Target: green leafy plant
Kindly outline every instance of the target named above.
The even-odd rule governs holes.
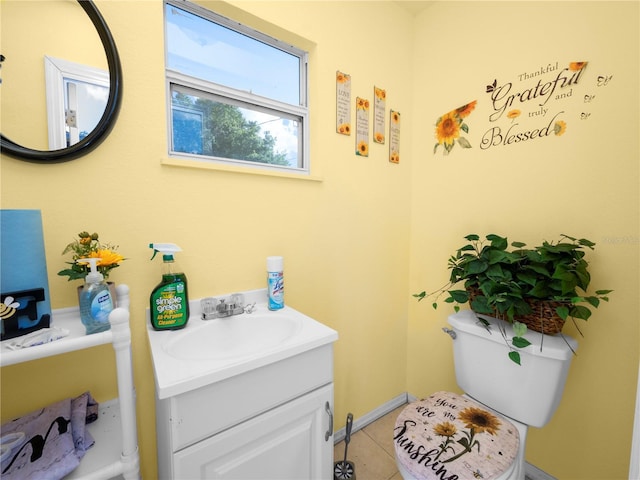
[[[591,315],[591,308],[597,308],[601,301],[608,301],[609,290],[598,290],[593,294],[587,294],[591,278],[585,256],[585,249],[594,250],[595,242],[563,235],[555,242],[544,241],[541,245],[529,249],[523,242],[508,242],[508,238],[493,234],[486,235],[484,241],[476,233],[463,237],[468,241],[448,259],[448,267],[451,272],[448,284],[430,293],[424,291],[413,296],[420,300],[433,296],[433,309],[437,308],[440,300],[454,305],[454,311],[459,311],[461,304],[469,303],[474,312],[500,318],[513,324],[515,333],[510,346],[523,348],[531,344],[524,337],[528,328],[518,320],[527,315],[536,314],[531,304],[536,300],[552,301],[557,315],[564,323],[568,318],[588,320]],[[508,356],[516,363],[520,363],[519,353],[512,348]]]

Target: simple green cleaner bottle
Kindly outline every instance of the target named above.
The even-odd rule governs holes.
[[[189,304],[186,274],[177,271],[174,259],[174,253],[182,251],[177,245],[168,243],[152,243],[148,246],[154,250],[153,259],[158,252],[163,253],[163,270],[162,281],[153,290],[150,297],[150,319],[152,327],[157,330],[177,330],[185,327],[189,318]]]

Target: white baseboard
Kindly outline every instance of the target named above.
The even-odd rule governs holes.
[[[550,475],[542,470],[527,462],[525,464],[525,480],[557,480],[556,478]]]
[[[370,424],[399,407],[407,403],[410,403],[418,399],[413,395],[406,392],[390,400],[382,405],[353,421],[352,428],[352,434]],[[557,480],[556,478],[548,474],[542,470],[527,462],[525,465],[525,480]],[[346,431],[344,427],[334,432],[334,445],[345,439]]]
[[[357,419],[354,418],[352,426],[352,434],[377,420],[397,408],[407,403],[409,397],[407,393],[403,393]],[[346,431],[344,427],[334,432],[334,444],[338,443],[344,439],[346,435]]]

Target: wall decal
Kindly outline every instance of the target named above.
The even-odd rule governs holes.
[[[400,160],[400,127],[401,117],[401,113],[390,109],[390,130],[389,135],[390,139],[389,148],[389,161],[392,163],[398,164]]]
[[[597,88],[606,87],[613,78],[613,75],[598,75],[595,83]],[[585,94],[582,101],[586,104],[590,104],[594,103],[596,100],[596,94]],[[580,115],[580,120],[587,120],[591,115],[590,109],[590,105],[589,108],[583,107],[588,111],[582,111]]]
[[[343,135],[351,135],[351,76],[347,74],[337,71],[336,74],[336,132]]]
[[[386,92],[385,90],[374,86],[374,122],[373,139],[374,143],[384,144],[385,140],[386,100]]]
[[[368,157],[369,151],[369,116],[370,104],[369,100],[358,97],[356,97],[356,155]]]
[[[434,135],[436,140],[434,155],[441,145],[444,156],[450,154],[457,143],[461,148],[456,151],[478,147],[482,151],[537,142],[549,138],[563,137],[571,131],[571,122],[575,120],[588,120],[592,114],[591,109],[598,96],[595,91],[581,92],[585,84],[599,88],[606,87],[612,80],[613,74],[601,74],[589,79],[585,73],[588,62],[569,62],[553,61],[544,65],[515,75],[509,80],[495,78],[483,84],[483,93],[479,93],[479,99],[468,103],[437,118]],[[476,109],[471,122],[468,117]]]
[[[466,138],[461,136],[461,132],[468,133],[470,129],[464,119],[468,117],[475,108],[478,100],[475,100],[466,104],[439,117],[436,122],[436,129],[435,134],[437,142],[434,147],[434,154],[441,144],[444,148],[444,154],[446,155],[450,153],[456,142],[463,148],[471,148],[471,144]]]
[[[486,87],[486,92],[489,96],[492,110],[487,119],[493,123],[498,122],[504,115],[509,122],[508,126],[497,125],[488,129],[481,139],[480,148],[484,150],[494,147],[514,145],[525,141],[542,139],[551,135],[560,136],[566,132],[567,128],[565,109],[560,109],[573,95],[574,88],[578,84],[588,62],[571,62],[567,67],[561,68],[560,63],[556,61],[529,73],[525,72],[516,76],[518,83],[510,82],[501,83],[496,79]],[[525,123],[528,119],[526,126],[521,126],[520,117]]]

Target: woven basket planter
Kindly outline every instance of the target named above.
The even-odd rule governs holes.
[[[556,312],[556,308],[560,306],[568,306],[568,303],[548,300],[543,300],[529,298],[524,299],[531,308],[532,314],[518,316],[516,320],[524,324],[531,330],[545,334],[556,334],[561,332],[565,322]],[[474,299],[483,294],[479,289],[471,287],[466,289],[469,294],[469,304],[471,305]],[[496,318],[499,312],[495,312]]]

